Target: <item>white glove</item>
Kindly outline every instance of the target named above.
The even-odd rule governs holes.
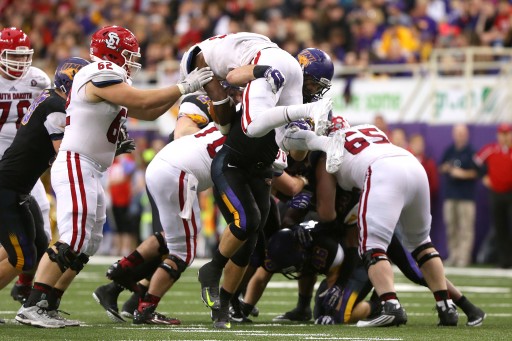
[[[309,117],[313,119],[315,127],[315,133],[320,136],[327,135],[328,130],[331,126],[331,122],[329,118],[329,114],[332,110],[333,103],[331,98],[323,98],[318,101],[311,103],[309,114],[311,115]]]
[[[178,83],[177,85],[182,95],[192,93],[200,89],[204,85],[212,80],[214,74],[209,67],[205,67],[200,69],[196,68],[186,76],[184,80]]]

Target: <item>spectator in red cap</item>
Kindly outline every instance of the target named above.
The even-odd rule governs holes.
[[[512,243],[512,235],[511,230],[512,220],[509,215],[512,210],[512,125],[505,123],[498,125],[497,134],[497,142],[486,145],[475,155],[475,163],[480,166],[485,170],[485,174],[483,178],[483,184],[490,190],[491,217],[493,221],[499,266],[503,268],[508,268],[512,267],[512,254],[508,251]]]

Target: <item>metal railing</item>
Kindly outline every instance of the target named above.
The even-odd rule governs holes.
[[[411,77],[414,81],[413,90],[410,96],[406,98],[400,113],[401,118],[411,111],[414,103],[417,110],[414,116],[419,120],[426,107],[431,113],[435,113],[436,94],[451,84],[439,81],[457,77],[460,81],[465,90],[465,101],[467,122],[482,123],[492,123],[502,121],[512,121],[512,90],[510,86],[512,79],[512,48],[495,47],[470,47],[468,48],[446,48],[433,50],[429,61],[425,63],[409,64],[384,64],[361,66],[343,66],[337,67],[335,77],[344,78],[354,76],[368,79],[385,76],[391,77],[398,74],[402,77]],[[475,77],[490,76],[495,78],[494,83],[490,88],[486,97],[475,111],[472,94]],[[425,88],[429,89],[429,95],[422,98],[417,98],[416,93]],[[422,101],[418,106],[417,101]]]
[[[443,80],[450,79],[457,79],[457,83],[464,88],[467,122],[484,123],[491,123],[506,120],[512,121],[512,110],[510,110],[512,99],[512,48],[474,47],[467,48],[452,48],[434,49],[428,62],[412,64],[373,64],[365,66],[359,66],[335,65],[335,82],[348,77],[356,77],[360,79],[367,79],[399,76],[403,79],[407,77],[413,80],[413,90],[410,96],[406,98],[400,112],[400,117],[410,116],[412,111],[417,120],[424,116],[426,109],[430,112],[434,121],[436,98],[438,92],[449,88],[451,83]],[[171,84],[177,81],[179,73],[179,61],[164,61],[159,64],[155,75],[143,71],[139,72],[134,82],[135,86],[143,88],[155,86],[154,81],[160,86]],[[486,97],[476,111],[472,95],[475,77],[493,77],[493,83],[490,87]],[[419,98],[414,94],[428,92],[427,96]]]

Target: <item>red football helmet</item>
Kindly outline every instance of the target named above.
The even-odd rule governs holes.
[[[33,49],[30,48],[30,41],[28,36],[20,29],[13,27],[5,28],[0,31],[0,71],[12,78],[17,79],[22,77],[28,70],[32,62]]]
[[[90,53],[92,61],[106,60],[110,61],[125,69],[130,77],[134,76],[137,71],[141,68],[141,64],[135,61],[136,59],[141,57],[139,44],[134,34],[129,30],[119,26],[107,26],[95,32],[92,36],[90,48]]]

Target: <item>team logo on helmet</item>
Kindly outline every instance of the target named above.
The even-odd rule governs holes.
[[[111,49],[116,50],[120,41],[120,39],[117,33],[113,32],[109,32],[108,35],[108,40],[105,41],[107,47]]]
[[[76,73],[84,66],[76,63],[65,63],[62,67],[61,71],[60,72],[66,75],[71,79],[73,79]]]
[[[303,69],[304,68],[307,67],[311,63],[316,61],[317,60],[315,56],[308,50],[304,50],[297,56],[299,63]]]

